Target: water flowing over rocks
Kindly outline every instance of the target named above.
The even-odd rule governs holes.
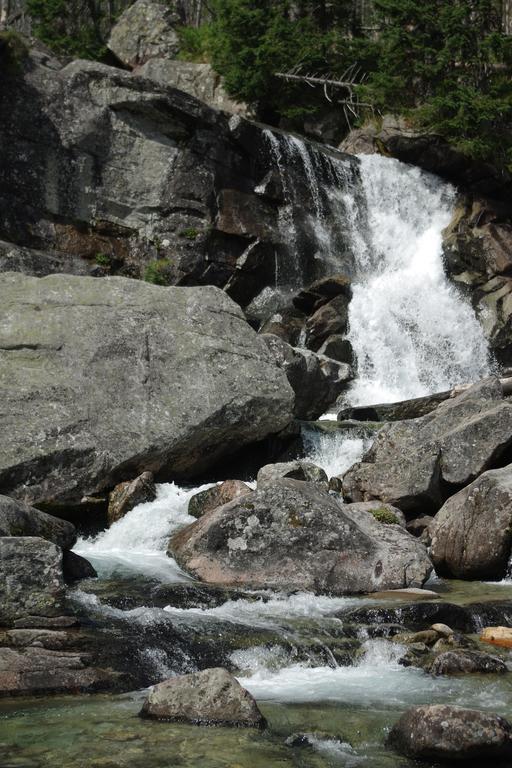
[[[263,340],[247,325],[240,309],[222,292],[214,288],[164,288],[122,278],[99,279],[58,275],[40,279],[9,273],[0,276],[1,307],[4,314],[0,343],[2,360],[2,399],[5,407],[4,438],[0,452],[0,487],[6,492],[29,501],[60,503],[82,499],[146,470],[165,476],[184,477],[202,471],[229,452],[285,427],[292,419],[293,396],[285,377],[275,365]]]
[[[491,378],[479,383],[450,400],[440,404],[434,411],[420,418],[386,424],[379,432],[371,449],[343,478],[343,492],[350,501],[377,499],[393,504],[412,516],[438,509],[443,504],[446,485],[455,490],[467,484],[498,462],[512,443],[512,405],[504,399],[499,379]]]
[[[432,705],[413,708],[407,711],[393,728],[388,739],[389,745],[405,755],[421,760],[438,760],[442,762],[473,763],[477,761],[494,760],[504,761],[512,756],[512,725],[506,720],[498,715],[446,705]]]
[[[210,583],[252,588],[297,589],[339,595],[423,585],[432,569],[424,546],[398,525],[381,525],[367,509],[356,504],[343,506],[317,484],[288,479],[277,481],[205,515],[199,521],[175,534],[170,541],[170,550],[180,566],[196,578]]]
[[[189,722],[206,725],[223,725],[264,728],[265,721],[254,699],[226,669],[216,668],[184,676],[172,678],[153,687],[146,700],[140,713],[144,717],[149,717],[162,720]]]
[[[498,579],[506,577],[512,546],[512,464],[503,468],[486,472],[465,488],[449,498],[436,515],[429,527],[431,539],[431,555],[438,574],[465,579]]]
[[[30,506],[24,502],[15,500],[5,496],[0,496],[0,536],[5,537],[9,536],[18,537],[39,537],[52,542],[62,549],[69,550],[75,543],[77,538],[76,529],[71,523],[52,516]]]

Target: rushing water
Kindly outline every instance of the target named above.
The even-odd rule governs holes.
[[[89,559],[99,572],[100,581],[78,585],[74,598],[86,613],[140,627],[140,659],[153,662],[155,682],[177,671],[164,648],[148,645],[145,632],[152,626],[184,628],[219,645],[229,644],[227,662],[257,699],[270,725],[265,734],[225,729],[204,729],[143,721],[136,717],[144,694],[13,702],[1,704],[3,768],[43,768],[52,765],[143,768],[178,765],[188,768],[326,768],[364,766],[371,768],[409,768],[412,763],[384,749],[385,734],[407,706],[427,702],[452,702],[512,714],[512,692],[509,677],[489,678],[434,679],[420,670],[398,664],[404,649],[385,639],[369,636],[364,626],[348,632],[349,611],[369,601],[298,593],[291,596],[263,591],[230,597],[211,605],[152,604],[150,599],[152,586],[195,585],[166,552],[170,534],[193,521],[186,510],[190,496],[205,487],[184,489],[170,483],[159,486],[156,501],[138,506],[110,528],[78,542],[75,550]],[[382,157],[361,157],[361,186],[353,188],[345,161],[313,151],[298,139],[267,131],[267,138],[289,205],[283,208],[281,225],[290,243],[297,244],[297,215],[308,216],[321,250],[313,255],[327,272],[342,271],[348,255],[337,251],[342,240],[350,246],[354,294],[351,304],[348,335],[358,358],[358,373],[347,399],[354,404],[390,401],[425,394],[484,376],[489,369],[486,341],[469,303],[447,282],[442,269],[441,234],[450,219],[455,194],[453,188],[418,170]],[[372,443],[369,432],[324,430],[304,434],[309,459],[324,468],[329,476],[343,474]],[[293,188],[287,181],[287,165],[299,164],[311,192],[311,211],[298,211]],[[277,272],[276,294],[289,295],[304,279],[299,258]],[[434,588],[453,590],[450,599],[486,599],[500,595],[500,587],[474,586],[469,598],[466,584],[453,588],[438,581]],[[129,609],[110,604],[102,583],[140,597],[136,607]],[[310,747],[286,746],[286,739],[296,731],[310,733]],[[184,651],[179,670],[196,667]]]

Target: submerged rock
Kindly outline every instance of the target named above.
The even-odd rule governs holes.
[[[52,542],[36,537],[23,537],[0,537],[0,626],[11,626],[19,619],[32,616],[55,617],[61,612],[64,598],[64,585],[62,567],[62,550]]]
[[[388,502],[413,515],[436,510],[442,505],[447,483],[456,489],[469,483],[499,460],[512,443],[512,404],[504,400],[501,384],[497,378],[489,378],[473,386],[456,397],[441,404],[431,413],[416,419],[385,424],[378,434],[372,447],[360,463],[353,466],[343,478],[343,492],[350,501],[378,499]]]
[[[227,480],[213,487],[200,492],[191,497],[188,506],[188,514],[196,518],[198,518],[211,511],[219,507],[251,492],[252,489],[246,484],[239,480]]]
[[[88,578],[93,578],[97,577],[97,572],[90,562],[82,556],[70,551],[63,552],[63,574],[66,582],[72,582]]]
[[[261,334],[278,366],[283,370],[295,394],[294,414],[298,419],[313,420],[319,417],[333,404],[340,393],[345,390],[349,382],[353,377],[353,371],[348,365],[301,348],[292,347],[280,337],[270,334]]]
[[[109,495],[108,513],[107,513],[109,525],[124,517],[124,515],[136,506],[142,503],[153,501],[156,497],[156,488],[152,472],[145,472],[132,481],[128,481],[118,484],[115,488]]]
[[[0,489],[30,501],[77,502],[144,470],[158,473],[161,479],[192,477],[214,463],[219,457],[284,428],[292,419],[293,393],[262,339],[248,326],[239,307],[218,289],[212,287],[190,288],[167,288],[118,277],[100,279],[59,275],[38,279],[10,273],[0,275],[0,307],[5,316],[1,326],[0,353],[2,376],[0,391],[4,406],[2,423],[4,439],[0,448]]]
[[[153,687],[143,705],[140,715],[161,720],[188,722],[204,725],[221,725],[264,728],[265,721],[253,698],[228,671],[222,668],[214,668],[184,676],[171,678]]]
[[[289,480],[277,481],[205,515],[200,520],[175,534],[170,541],[170,549],[180,566],[198,579],[211,583],[255,588],[296,589],[340,595],[423,585],[432,568],[424,547],[399,525],[381,525],[367,510],[356,504],[343,506],[318,484]]]
[[[408,710],[393,727],[388,738],[388,744],[404,755],[415,759],[445,762],[459,762],[473,763],[486,760],[502,760],[512,757],[512,725],[500,715],[446,705],[419,706]]]
[[[503,468],[486,472],[468,486],[450,498],[438,512],[429,527],[431,539],[431,555],[438,574],[465,579],[500,579],[506,576],[512,545],[512,464]]]
[[[296,461],[265,465],[259,471],[257,477],[257,485],[259,490],[267,485],[272,485],[277,481],[284,479],[289,479],[319,483],[327,487],[328,483],[328,478],[324,470],[311,462],[304,460],[296,460]]]
[[[66,521],[45,513],[23,502],[4,496],[0,496],[0,536],[33,537],[40,537],[52,542],[64,550],[71,549],[77,539],[77,534],[74,525]]]

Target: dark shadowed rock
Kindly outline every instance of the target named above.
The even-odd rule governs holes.
[[[293,303],[296,308],[308,315],[312,314],[322,306],[338,296],[344,296],[347,300],[351,300],[352,294],[350,280],[344,275],[332,275],[314,282],[309,288],[303,290],[293,299]]]
[[[474,673],[503,674],[509,671],[503,660],[493,655],[477,651],[469,650],[449,650],[438,655],[426,670],[432,674],[437,676]]]
[[[251,488],[246,484],[239,480],[227,480],[213,487],[200,492],[191,497],[188,506],[188,514],[196,518],[198,518],[211,511],[219,507],[251,492]]]
[[[275,481],[283,479],[290,479],[310,482],[321,483],[326,489],[328,484],[328,478],[324,470],[309,461],[303,460],[296,460],[296,461],[273,464],[266,465],[259,470],[257,477],[257,483],[258,489],[262,488],[266,485],[273,485]]]
[[[418,418],[434,411],[440,403],[452,397],[452,390],[447,391],[399,402],[345,407],[338,414],[338,420],[342,421],[350,419],[361,421],[383,422],[390,421],[400,421]]]
[[[62,570],[62,550],[52,542],[36,537],[0,537],[0,625],[11,625],[19,618],[30,616],[56,617],[61,610],[64,593],[64,586]]]
[[[490,378],[479,383],[455,397],[441,404],[432,412],[420,418],[387,424],[377,434],[374,444],[359,464],[354,465],[343,478],[343,491],[347,498],[354,501],[377,499],[393,504],[406,512],[419,513],[437,510],[445,499],[445,483],[459,488],[469,483],[499,460],[512,443],[512,404],[504,400],[501,386],[498,378]]]
[[[123,517],[129,511],[139,504],[152,501],[156,498],[156,488],[152,472],[144,472],[134,480],[118,484],[113,491],[109,494],[108,517],[109,526]]]
[[[262,728],[266,725],[254,699],[226,669],[214,668],[191,674],[172,678],[153,687],[143,705],[140,715],[161,720],[196,723],[203,725],[220,725]]]
[[[295,394],[294,414],[297,418],[307,420],[314,420],[323,414],[334,402],[339,394],[346,388],[348,383],[353,377],[353,372],[350,366],[301,348],[293,348],[278,336],[267,334],[261,334],[279,368],[283,370]]]
[[[132,67],[139,65],[150,59],[157,57],[174,58],[179,51],[179,38],[175,28],[180,22],[180,18],[167,3],[150,0],[139,0],[125,10],[112,30],[107,46],[124,65]]]
[[[23,502],[4,496],[0,496],[0,536],[40,537],[52,542],[65,550],[71,549],[77,538],[76,529],[71,523],[60,519],[34,508]]]
[[[95,569],[92,565],[86,558],[71,551],[67,551],[63,553],[63,571],[65,582],[72,582],[83,579],[97,577],[97,573]]]
[[[306,336],[306,345],[310,350],[318,351],[324,342],[333,334],[343,334],[347,329],[348,317],[349,297],[345,295],[340,295],[325,304],[315,311],[308,319],[305,324]]]
[[[430,573],[431,565],[423,546],[398,525],[382,525],[365,509],[359,509],[357,504],[343,506],[317,483],[306,483],[295,480],[280,480],[207,514],[194,524],[176,533],[170,543],[170,549],[180,566],[197,578],[210,583],[256,588],[299,589],[334,594],[359,593],[422,585]]]
[[[483,765],[485,760],[504,760],[512,757],[512,726],[508,721],[496,714],[467,709],[446,705],[432,705],[412,708],[403,715],[390,732],[388,739],[388,744],[404,755],[421,760],[433,760],[443,762],[462,762]]]
[[[339,334],[335,334],[328,337],[318,351],[318,355],[323,355],[339,362],[345,363],[353,367],[357,364],[357,362],[351,342]]]
[[[90,274],[93,269],[92,265],[80,257],[57,252],[51,253],[17,246],[10,243],[0,242],[0,272],[13,271],[35,276],[42,277],[50,274],[61,273],[84,275]]]
[[[9,273],[0,276],[0,311],[5,314],[0,335],[1,395],[4,406],[2,425],[4,437],[0,451],[0,489],[30,501],[75,502],[145,471],[158,472],[163,479],[192,476],[214,463],[220,456],[285,427],[292,419],[293,393],[262,339],[248,326],[239,307],[217,288],[165,288],[119,277],[101,279],[56,275],[40,279]]]
[[[437,513],[430,526],[432,559],[439,574],[466,579],[501,579],[506,575],[512,544],[512,464],[504,468],[485,472],[471,484],[450,498]]]

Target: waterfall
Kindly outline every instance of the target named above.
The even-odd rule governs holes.
[[[431,175],[392,159],[375,155],[360,157],[361,177],[366,217],[365,232],[353,230],[352,242],[355,265],[355,277],[349,315],[349,338],[354,348],[358,362],[358,374],[347,399],[354,405],[401,400],[448,389],[457,384],[476,381],[490,372],[488,345],[482,329],[469,303],[448,280],[443,272],[442,249],[442,231],[450,222],[456,193],[454,188]]]

